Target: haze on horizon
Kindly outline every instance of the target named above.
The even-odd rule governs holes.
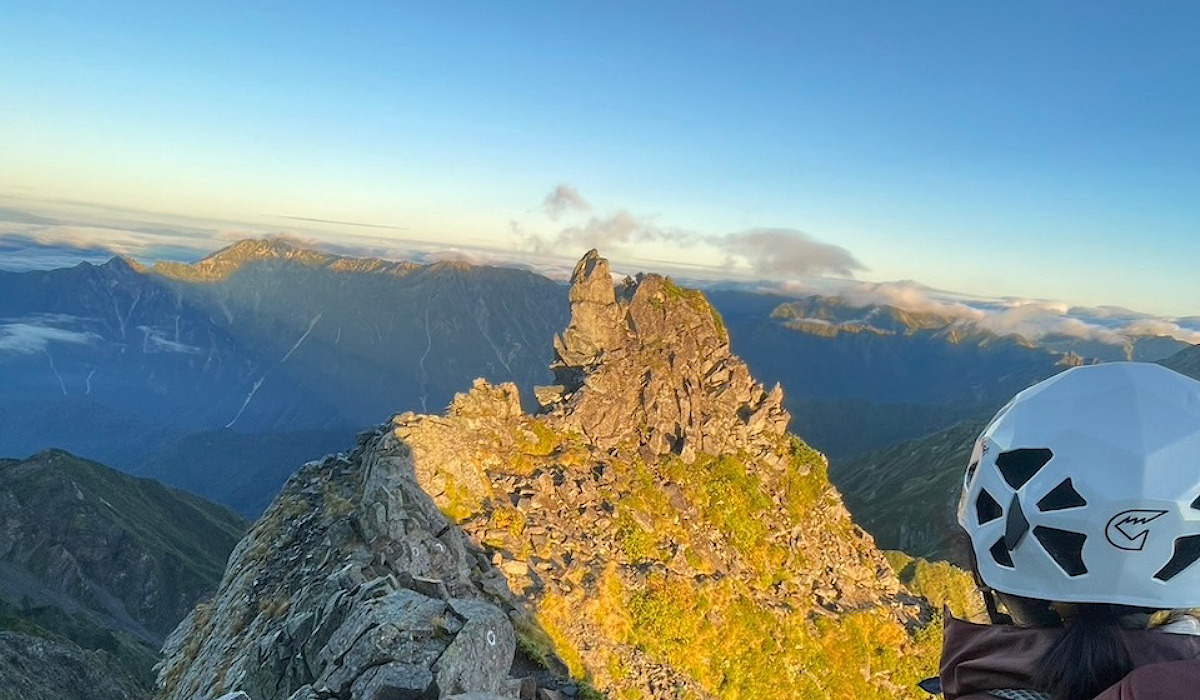
[[[1193,261],[1200,258],[1200,96],[1192,89],[1200,64],[1200,10],[1182,1],[1142,7],[1089,3],[978,5],[844,3],[831,7],[715,2],[695,3],[541,4],[289,3],[246,5],[53,2],[4,7],[0,56],[11,69],[0,124],[0,262],[32,247],[65,262],[73,251],[112,251],[153,258],[193,259],[244,236],[294,234],[352,254],[444,249],[568,259],[595,245],[617,261],[669,261],[701,276],[770,279],[802,286],[852,278],[870,289],[931,298],[919,284],[992,299],[1064,300],[1070,306],[1138,308],[1167,323],[1197,314],[1200,288]]]

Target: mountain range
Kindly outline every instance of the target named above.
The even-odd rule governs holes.
[[[445,406],[465,376],[515,382],[527,389],[548,378],[548,345],[554,329],[565,323],[562,287],[548,279],[518,270],[440,263],[429,265],[343,258],[298,248],[281,241],[242,241],[192,265],[160,264],[150,270],[121,258],[59,270],[0,274],[0,417],[6,428],[0,435],[0,454],[23,455],[53,446],[68,449],[133,472],[184,485],[249,514],[257,514],[302,457],[320,456],[346,445],[358,431],[397,410]],[[219,445],[212,460],[195,447]]]
[[[566,322],[567,286],[527,271],[444,262],[429,265],[337,256],[274,239],[240,241],[193,264],[158,263],[148,268],[125,258],[49,271],[0,272],[0,455],[23,456],[55,446],[204,495],[254,518],[298,464],[341,450],[359,433],[396,410],[432,411],[448,405],[456,389],[477,377],[517,383],[527,410],[535,407],[532,388],[550,381],[551,338]],[[952,427],[964,419],[982,419],[1017,390],[1073,364],[1128,356],[1157,359],[1186,345],[1167,337],[1139,336],[1120,347],[1049,334],[1036,340],[996,333],[947,313],[918,313],[882,304],[860,305],[833,296],[794,297],[716,289],[706,293],[728,332],[732,349],[762,381],[781,384],[795,431],[833,460],[835,478],[845,461]]]

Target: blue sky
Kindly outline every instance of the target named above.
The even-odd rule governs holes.
[[[76,200],[212,221],[262,232],[294,230],[299,217],[385,225],[373,234],[472,246],[510,247],[536,240],[547,251],[573,257],[593,242],[614,258],[678,260],[754,273],[757,258],[737,255],[738,234],[762,229],[805,232],[794,244],[795,274],[844,273],[802,263],[803,255],[837,245],[859,263],[856,278],[873,281],[907,279],[962,292],[1120,305],[1180,316],[1200,313],[1200,98],[1200,9],[1192,3],[1043,2],[973,3],[521,2],[17,3],[0,0],[0,92],[0,206],[45,213],[53,200]],[[563,184],[589,205],[551,219],[542,208],[545,196]],[[364,231],[341,226],[329,235]]]

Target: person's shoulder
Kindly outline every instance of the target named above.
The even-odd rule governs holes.
[[[1118,683],[1097,696],[1094,700],[1182,700],[1196,698],[1200,684],[1200,660],[1173,661],[1150,664],[1136,668]]]

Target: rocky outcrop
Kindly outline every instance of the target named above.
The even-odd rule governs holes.
[[[760,698],[786,681],[798,696],[902,696],[915,671],[908,661],[925,649],[909,632],[929,619],[929,609],[905,591],[826,481],[824,458],[788,434],[779,388],[765,392],[728,348],[723,327],[702,296],[651,274],[614,286],[607,263],[592,251],[576,267],[571,293],[571,324],[555,341],[557,385],[540,391],[542,412],[524,414],[516,386],[478,381],[439,417],[404,413],[362,437],[354,452],[310,464],[298,472],[232,556],[221,588],[210,604],[197,609],[168,642],[159,679],[164,699],[211,698],[237,690],[253,700],[494,697],[551,699],[579,692],[579,681],[615,696]]]
[[[673,452],[690,461],[699,453],[715,454],[747,452],[758,458],[772,459],[775,444],[786,431],[789,417],[782,407],[782,390],[777,384],[769,393],[751,377],[747,367],[730,353],[728,338],[719,317],[698,291],[681,289],[668,279],[653,274],[625,280],[615,291],[608,262],[592,250],[578,263],[572,276],[570,326],[555,341],[556,360],[552,366],[559,384],[537,392],[553,426],[579,430],[600,448],[641,449],[646,457]]]
[[[146,700],[150,696],[118,662],[105,652],[96,650],[86,651],[70,643],[0,631],[0,697],[28,700]]]

